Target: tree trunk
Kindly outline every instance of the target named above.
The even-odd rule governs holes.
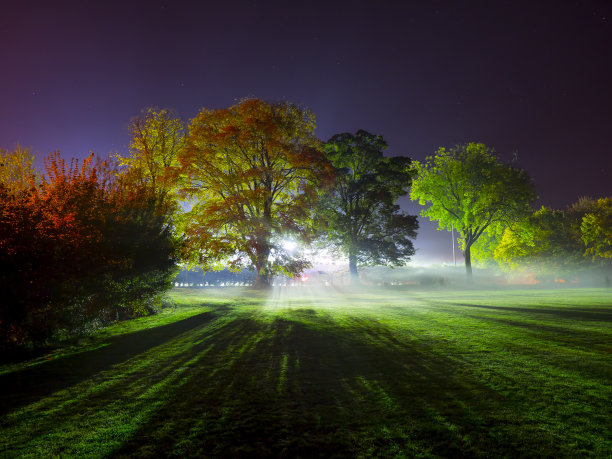
[[[472,280],[471,254],[470,249],[471,251],[471,244],[466,243],[465,251],[464,253],[465,263],[466,273],[468,277],[468,279]]]
[[[256,279],[253,285],[254,288],[259,289],[265,289],[270,288],[270,280],[268,275],[265,271],[264,269],[258,269]]]
[[[262,289],[270,288],[270,279],[268,267],[268,261],[270,253],[270,236],[268,231],[271,226],[271,203],[269,199],[264,202],[263,218],[266,225],[257,238],[256,249],[256,268],[257,276],[254,285],[255,288]]]
[[[359,281],[357,267],[357,258],[356,254],[350,253],[349,256],[350,284],[355,285],[359,284]]]
[[[268,269],[269,246],[265,244],[259,247],[257,256],[256,269],[257,276],[255,282],[253,286],[259,289],[265,289],[270,287],[270,279]]]

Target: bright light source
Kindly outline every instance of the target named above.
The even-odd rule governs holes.
[[[307,248],[305,251],[305,256],[312,262],[314,266],[318,267],[324,270],[335,269],[336,265],[341,265],[348,264],[348,260],[344,257],[337,253],[333,253],[327,249],[311,249]]]
[[[297,247],[297,243],[295,241],[291,240],[284,240],[282,243],[282,247],[287,251],[291,252],[292,251]]]
[[[303,282],[307,282],[309,280],[309,276],[307,275],[302,275],[301,277],[301,281]]]

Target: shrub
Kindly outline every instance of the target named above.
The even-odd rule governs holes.
[[[91,156],[80,164],[74,160],[68,164],[56,153],[45,159],[46,173],[39,182],[26,189],[11,189],[10,184],[0,184],[0,286],[4,293],[4,301],[0,309],[0,339],[3,345],[43,342],[56,334],[64,335],[84,332],[113,321],[154,313],[160,308],[160,294],[171,287],[180,241],[173,236],[171,222],[158,208],[155,198],[142,189],[127,187],[115,180],[110,167]]]

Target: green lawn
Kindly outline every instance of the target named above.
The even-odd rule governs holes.
[[[48,457],[53,456],[166,456],[189,457],[249,456],[450,457],[481,456],[608,457],[612,456],[612,290],[598,289],[455,291],[287,288],[264,294],[235,289],[173,291],[176,306],[157,316],[119,324],[84,340],[68,344],[36,360],[0,367],[0,456]]]

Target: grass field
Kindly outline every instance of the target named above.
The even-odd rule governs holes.
[[[32,457],[75,456],[207,457],[266,456],[295,457],[464,457],[468,456],[611,457],[612,451],[612,291],[601,289],[450,291],[285,288],[264,294],[235,289],[173,291],[176,307],[156,316],[116,325],[78,342],[72,342],[34,360],[0,366],[0,455]]]

